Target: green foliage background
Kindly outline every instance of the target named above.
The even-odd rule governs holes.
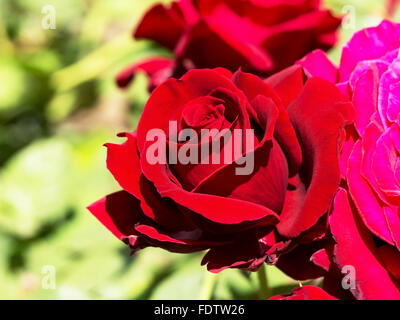
[[[135,129],[147,96],[145,76],[139,76],[132,87],[124,91],[117,89],[114,83],[115,74],[132,61],[154,54],[169,54],[151,42],[132,40],[131,33],[144,11],[157,1],[150,0],[0,0],[0,299],[195,299],[205,297],[213,276],[200,266],[201,254],[180,255],[149,248],[130,258],[128,248],[110,234],[84,207],[108,193],[119,189],[106,168],[104,142],[117,142],[116,132]],[[227,270],[215,277],[216,285],[210,297],[217,299],[247,299],[258,298],[258,285],[256,275],[235,270]],[[384,0],[326,0],[327,5],[341,15],[345,6],[354,5],[356,16],[356,29],[376,25],[385,15]],[[267,271],[270,285],[274,293],[287,292],[298,284],[273,267],[268,267]],[[49,4],[56,8],[56,30],[42,29],[42,7]],[[48,265],[54,266],[56,271],[56,289],[46,289],[41,285],[44,280],[43,268]],[[346,42],[355,29],[341,29],[341,43]],[[329,54],[336,63],[340,60],[340,50],[340,46]]]

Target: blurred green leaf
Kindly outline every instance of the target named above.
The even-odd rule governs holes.
[[[169,277],[163,281],[160,285],[156,287],[153,293],[149,298],[156,300],[176,300],[185,299],[194,300],[199,299],[199,294],[201,290],[205,276],[208,271],[204,267],[200,267],[199,261],[195,261],[191,264],[183,266]]]
[[[71,159],[72,155],[70,146],[60,139],[55,138],[45,141],[38,141],[22,151],[6,165],[0,177],[0,228],[24,238],[33,236],[43,224],[53,222],[66,213],[71,195],[71,175],[73,171]]]
[[[23,71],[18,65],[15,61],[9,60],[4,60],[0,57],[1,60],[0,65],[0,80],[1,84],[0,89],[0,112],[6,109],[15,108],[20,101],[21,97],[25,93],[25,88],[20,84],[25,82],[25,76]]]
[[[1,282],[0,291],[0,299],[9,299],[17,297],[17,288],[18,288],[15,275],[11,273],[7,266],[7,260],[10,253],[11,246],[10,239],[7,238],[0,233],[0,284]]]

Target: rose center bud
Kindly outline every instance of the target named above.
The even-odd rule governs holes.
[[[210,96],[206,96],[192,100],[177,111],[173,119],[176,125],[176,132],[169,132],[168,146],[169,164],[170,169],[181,185],[187,190],[192,190],[205,178],[217,170],[227,162],[232,163],[232,156],[225,156],[223,151],[226,138],[231,133],[232,123],[226,119],[226,109],[224,100]]]
[[[196,105],[191,105],[185,108],[182,114],[181,123],[181,129],[194,129],[200,138],[202,128],[203,129],[215,129],[220,130],[224,122],[224,116],[223,118],[225,107],[221,104],[215,106],[208,104],[202,105],[194,104]]]

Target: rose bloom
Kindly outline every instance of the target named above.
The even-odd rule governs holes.
[[[400,299],[400,153],[400,24],[384,21],[378,27],[368,28],[357,32],[343,49],[340,67],[336,69],[322,52],[318,51],[312,53],[299,63],[310,77],[318,76],[337,84],[338,88],[352,99],[354,107],[354,124],[346,127],[346,137],[341,157],[342,187],[336,196],[330,220],[330,236],[306,248],[291,252],[292,258],[286,257],[286,272],[297,278],[301,278],[307,270],[309,277],[321,275],[321,270],[325,271],[324,288],[335,297],[365,299]],[[353,285],[344,290],[342,280],[346,275],[354,277]],[[287,262],[297,256],[303,263],[297,263],[297,269],[291,268]],[[352,282],[347,278],[345,285]]]
[[[178,80],[171,78],[154,90],[145,107],[136,132],[120,134],[127,139],[123,144],[108,144],[107,166],[123,190],[107,196],[90,206],[89,210],[116,236],[130,246],[133,253],[148,246],[160,247],[173,252],[186,253],[209,249],[202,262],[214,273],[230,267],[255,270],[265,261],[275,263],[281,253],[301,244],[312,242],[325,234],[327,213],[340,182],[339,153],[344,135],[344,128],[351,118],[351,107],[335,85],[323,79],[313,78],[305,81],[302,67],[294,66],[263,81],[257,77],[239,70],[234,74],[223,68],[191,70]],[[226,163],[162,163],[149,161],[148,152],[153,145],[146,136],[155,128],[168,134],[170,121],[176,121],[180,129],[192,129],[197,132],[202,129],[253,130],[251,138],[255,147]],[[254,170],[245,176],[236,174],[241,158],[250,154],[254,157]],[[166,138],[165,150],[199,147],[192,140],[176,142]],[[227,150],[222,142],[216,153],[222,157]]]
[[[318,48],[325,50],[329,49],[336,43],[337,37],[336,31],[340,24],[340,19],[336,18],[327,10],[321,9],[320,0],[180,0],[167,7],[161,4],[155,5],[145,14],[134,33],[135,39],[150,39],[172,51],[175,58],[154,57],[132,65],[117,76],[117,83],[122,87],[127,86],[136,72],[142,71],[150,75],[150,88],[154,88],[171,76],[179,79],[188,69],[224,67],[234,72],[240,67],[244,71],[266,77],[289,66],[309,52]]]

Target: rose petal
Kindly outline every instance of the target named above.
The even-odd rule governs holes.
[[[357,130],[361,137],[363,136],[366,128],[370,122],[372,116],[376,110],[376,108],[378,101],[378,90],[379,76],[377,70],[374,68],[370,68],[361,73],[355,82],[353,90],[353,100],[355,119],[355,126]]]
[[[385,207],[384,210],[385,217],[393,240],[394,245],[396,246],[399,251],[400,249],[400,225],[399,212],[399,208],[397,207]]]
[[[172,75],[173,61],[172,59],[160,57],[154,57],[146,60],[140,63],[136,63],[129,67],[125,69],[117,75],[116,80],[118,86],[122,88],[126,87],[130,84],[137,72],[145,72],[150,79],[150,86],[151,90],[153,89],[165,81]]]
[[[323,269],[325,272],[329,272],[329,271],[331,267],[331,252],[333,249],[333,243],[328,243],[327,248],[324,248],[314,252],[310,259],[311,262],[317,266]]]
[[[262,45],[262,46],[270,55],[275,62],[275,67],[274,72],[281,70],[297,61],[301,57],[314,50],[319,48],[327,51],[337,40],[336,30],[340,24],[341,20],[333,17],[329,11],[325,10],[318,11],[314,10],[298,17],[287,21],[283,23],[272,27],[269,35]],[[290,43],[290,50],[287,50],[287,43]]]
[[[287,112],[280,103],[279,98],[274,90],[256,76],[239,71],[233,75],[233,80],[237,87],[242,90],[247,97],[249,101],[253,101],[258,95],[269,97],[274,101],[279,110],[279,116],[276,122],[274,135],[277,140],[286,154],[288,159],[290,172],[291,176],[297,173],[302,161],[301,149],[294,129],[289,119]]]
[[[109,195],[99,200],[88,207],[88,210],[119,239],[130,235],[135,234],[135,225],[139,222],[144,220],[144,216],[140,208],[140,201],[125,191],[120,191]]]
[[[254,271],[257,270],[266,258],[265,251],[259,241],[260,239],[254,232],[243,235],[233,243],[222,246],[211,248],[203,258],[202,265],[206,265],[209,272],[218,273],[227,268],[235,268],[250,269]]]
[[[302,287],[294,289],[292,293],[290,294],[274,296],[268,300],[338,300],[338,299],[330,295],[322,289],[318,287],[312,286],[302,286]]]
[[[324,79],[333,83],[336,83],[338,79],[338,70],[336,66],[331,62],[327,56],[323,51],[318,49],[310,53],[305,57],[297,62],[297,64],[302,66],[306,75],[310,78],[313,77],[318,77]]]
[[[361,164],[362,150],[361,143],[359,140],[355,145],[348,162],[347,181],[352,198],[364,223],[370,231],[383,240],[391,244],[393,244],[392,238],[386,222],[383,210],[384,203],[378,198],[369,185],[363,178],[360,173],[361,169]]]
[[[298,96],[302,89],[304,84],[303,77],[303,72],[301,66],[294,65],[280,72],[273,75],[264,81],[275,90],[278,94],[281,99],[284,108],[287,108],[292,101]]]
[[[277,227],[281,235],[288,237],[296,237],[314,225],[327,211],[340,183],[340,171],[338,159],[338,142],[340,135],[340,130],[347,124],[349,117],[349,105],[341,103],[341,94],[335,86],[325,80],[317,78],[312,78],[306,84],[302,92],[293,104],[288,108],[288,112],[299,138],[303,154],[303,164],[294,188],[289,188],[286,203],[280,216],[281,220]],[[297,202],[296,206],[292,201]]]
[[[400,59],[395,59],[389,67],[387,71],[383,73],[380,79],[379,88],[379,92],[377,108],[383,124],[386,129],[389,125],[389,121],[395,121],[398,115],[396,113],[397,107],[389,104],[390,99],[391,87],[394,84],[400,81]],[[392,108],[389,111],[389,105]]]
[[[343,135],[345,135],[345,137],[343,141],[343,145],[341,148],[340,165],[341,177],[345,179],[347,170],[348,160],[352,151],[354,147],[355,142],[359,139],[359,136],[354,126],[355,125],[348,125],[343,132]]]
[[[233,231],[233,225],[241,224],[245,222],[260,223],[262,219],[268,225],[275,224],[279,219],[275,213],[267,208],[253,203],[236,199],[227,198],[206,194],[200,194],[186,191],[174,183],[170,180],[168,170],[166,166],[158,163],[152,165],[147,162],[146,157],[141,157],[141,165],[143,172],[148,179],[153,182],[162,198],[166,197],[170,198],[180,205],[210,221],[219,224],[231,225]]]
[[[373,173],[372,166],[372,160],[375,152],[376,144],[378,140],[382,134],[382,130],[375,125],[375,123],[370,123],[366,129],[364,135],[362,142],[362,155],[360,172],[363,178],[368,182],[371,187],[382,201],[385,201],[385,195],[380,189],[377,183]]]
[[[283,204],[287,185],[288,174],[288,170],[285,156],[276,141],[272,141],[272,143],[266,143],[254,152],[254,168],[250,174],[246,175],[237,175],[234,171],[242,166],[235,163],[224,167],[213,174],[202,182],[194,191],[195,193],[210,194],[235,199],[239,199],[264,206],[276,212],[280,212]],[[229,180],[229,185],[225,182]]]
[[[162,199],[152,184],[146,180],[141,171],[140,162],[136,144],[136,138],[135,134],[125,133],[127,140],[122,145],[112,144],[105,144],[108,148],[107,159],[107,167],[113,175],[122,188],[133,195],[141,201],[141,207],[145,215],[159,224],[171,230],[190,230],[194,228],[193,223],[180,213],[173,202],[167,199]]]
[[[300,245],[296,248],[280,257],[279,258],[276,266],[286,274],[298,281],[303,281],[311,279],[315,279],[323,276],[326,272],[321,268],[311,261],[311,258],[316,251],[320,250],[323,244],[322,242],[315,242],[308,245]]]
[[[210,241],[198,239],[178,239],[172,235],[169,235],[160,231],[156,228],[152,226],[142,224],[135,227],[136,232],[142,237],[150,244],[155,247],[159,247],[167,250],[172,252],[181,253],[189,253],[204,250],[217,245],[222,245],[228,241]],[[196,232],[192,233],[196,235],[197,238]],[[201,230],[200,235],[201,237]]]
[[[379,253],[383,260],[385,265],[392,275],[392,276],[400,280],[400,253],[397,248],[387,245],[385,245],[378,248]]]
[[[392,141],[391,134],[395,131],[399,134],[399,127],[396,125],[392,125],[377,141],[375,150],[372,159],[372,172],[379,187],[383,192],[389,196],[400,196],[400,186],[396,183],[395,171],[398,154],[396,149]]]
[[[273,67],[273,62],[267,53],[260,47],[249,42],[244,42],[239,40],[231,33],[224,33],[214,29],[206,22],[201,20],[191,27],[188,31],[181,39],[175,50],[175,54],[181,61],[189,60],[198,68],[210,68],[223,67],[233,72],[240,67],[249,72],[253,71],[261,73],[269,72]],[[209,53],[210,48],[212,48],[212,54]]]
[[[337,243],[334,250],[334,260],[340,269],[349,265],[354,267],[356,272],[355,276],[356,278],[355,289],[351,288],[349,289],[357,299],[400,299],[400,291],[393,282],[386,269],[378,259],[378,254],[373,239],[368,230],[363,225],[356,212],[352,210],[347,197],[347,192],[341,188],[334,200],[334,209],[332,213],[330,222],[332,233]]]
[[[178,5],[174,4],[169,8],[161,4],[157,4],[150,9],[143,17],[136,30],[134,35],[136,39],[150,39],[172,50],[174,48],[185,29],[185,20],[182,12]],[[161,29],[164,32],[160,32]]]

